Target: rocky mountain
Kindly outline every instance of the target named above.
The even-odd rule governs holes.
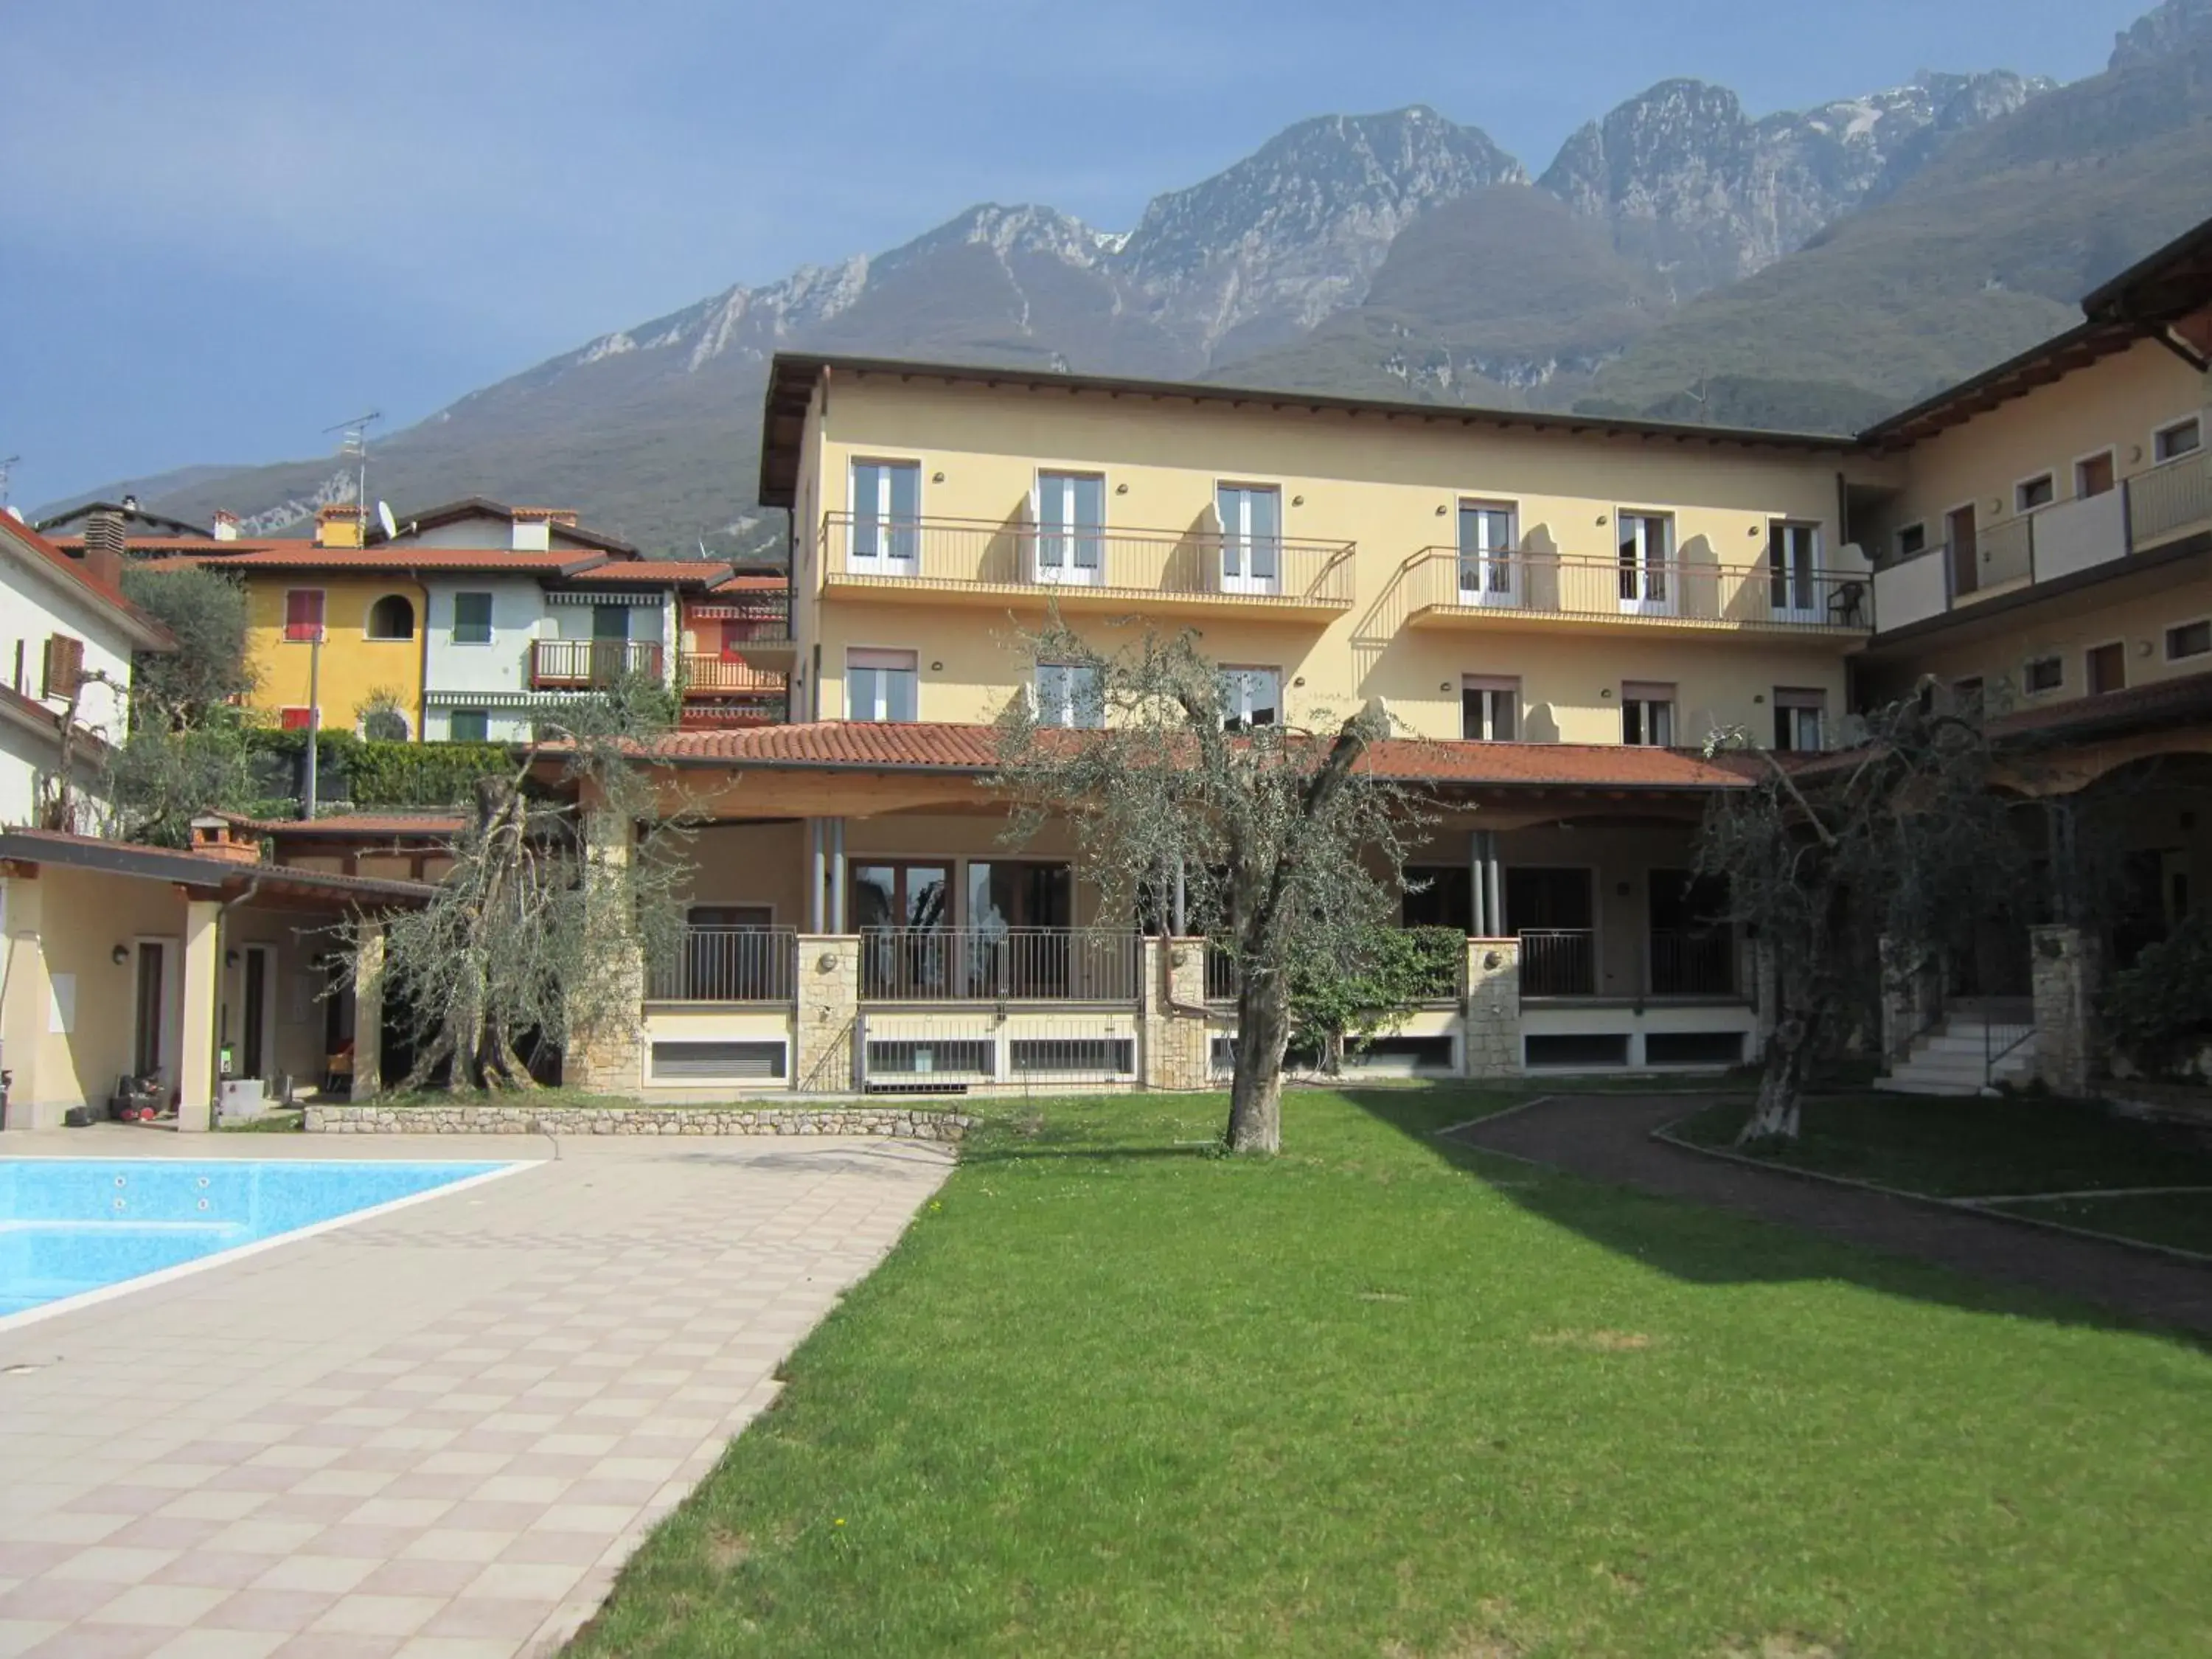
[[[1688,408],[1714,417],[1844,426],[2057,328],[2084,280],[2155,244],[2180,211],[2203,211],[2197,129],[2212,133],[2197,58],[2212,35],[2212,0],[2170,0],[2119,39],[2109,72],[2063,90],[2006,73],[1919,76],[1907,87],[1755,118],[1729,90],[1694,81],[1666,81],[1579,131],[1536,181],[1483,133],[1424,108],[1300,122],[1209,180],[1156,198],[1128,232],[1101,231],[1045,206],[979,206],[893,250],[726,292],[597,339],[472,395],[374,447],[369,490],[403,507],[472,492],[568,504],[650,548],[748,552],[781,534],[751,504],[760,394],[768,356],[792,347],[1551,407],[1595,396],[1613,409]],[[269,530],[351,492],[350,477],[325,460],[206,474],[141,497],[185,517],[228,507]]]
[[[1607,224],[1617,251],[1658,271],[1678,299],[1735,283],[1774,262],[1862,202],[1893,190],[1924,164],[1945,138],[2011,112],[2055,83],[1998,72],[1977,76],[1922,75],[1908,86],[1753,120],[1729,89],[1685,78],[1662,82],[1573,134],[1538,183],[1577,211]]]

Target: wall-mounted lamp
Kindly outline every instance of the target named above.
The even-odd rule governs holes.
[[[934,660],[930,664],[931,672],[943,672],[944,665],[941,660]]]
[[[1436,516],[1448,516],[1449,511],[1448,505],[1440,503],[1435,509]]]
[[[2152,641],[2146,639],[2136,642],[2136,654],[2142,658],[2149,658],[2153,653],[2154,648]]]
[[[1753,538],[1757,538],[1762,533],[1762,526],[1754,523],[1747,528],[1747,535]]]
[[[1601,689],[1600,695],[1601,699],[1609,700],[1613,696],[1613,688],[1607,687]]]
[[[1305,498],[1301,495],[1293,496],[1291,502],[1292,507],[1303,507],[1305,503]]]
[[[236,968],[240,961],[240,952],[234,949],[229,949],[225,951],[225,965],[228,968]]]
[[[1295,678],[1292,683],[1294,689],[1300,689],[1304,687],[1307,683],[1304,676]]]
[[[1125,495],[1128,493],[1129,486],[1125,481],[1117,484],[1115,493],[1121,495]]]
[[[118,944],[112,948],[111,959],[115,965],[120,966],[128,963],[130,953],[128,948],[125,945]]]
[[[836,953],[830,951],[824,951],[818,956],[817,963],[817,972],[826,975],[836,971],[838,964],[838,958]]]
[[[2130,464],[2140,464],[2143,458],[2143,448],[2139,445],[2130,447]]]
[[[1449,681],[1440,683],[1439,690],[1442,693],[1449,694],[1453,688]]]
[[[1597,525],[1601,526],[1608,524],[1608,516],[1601,514],[1595,520]]]
[[[1753,700],[1754,705],[1763,705],[1765,700],[1763,694],[1754,694]]]
[[[940,484],[945,483],[946,475],[941,471],[932,473],[932,483]]]

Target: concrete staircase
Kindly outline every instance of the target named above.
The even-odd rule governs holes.
[[[1965,1097],[1978,1095],[1987,1084],[2024,1085],[2034,1076],[2036,1046],[2030,1013],[2025,1008],[1960,1008],[1954,1011],[1941,1024],[1915,1041],[1906,1056],[1888,1075],[1875,1079],[1875,1088],[1887,1091],[1931,1096]],[[1999,1049],[2005,1049],[1991,1068],[1987,1056]]]

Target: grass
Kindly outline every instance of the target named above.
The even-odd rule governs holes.
[[[2191,1129],[2115,1116],[2092,1104],[2032,1097],[1954,1099],[1881,1095],[1808,1097],[1796,1141],[1744,1149],[1789,1167],[1856,1179],[1936,1197],[2005,1196],[2143,1187],[2212,1186],[2212,1146]],[[1696,1145],[1729,1148],[1747,1115],[1746,1103],[1724,1101],[1675,1125],[1675,1133]]]
[[[2118,1327],[2089,1310],[1735,1217],[1575,1181],[1437,1143],[1432,1128],[1512,1103],[1512,1097],[1442,1089],[1292,1095],[1283,1158],[1264,1164],[1212,1156],[1219,1099],[1157,1097],[998,1108],[896,1250],[787,1362],[783,1396],[633,1560],[575,1652],[584,1659],[762,1655],[1341,1655],[1383,1659],[1534,1659],[1568,1656],[1910,1656],[2202,1654],[2212,1621],[2201,1542],[2212,1528],[2212,1355],[2179,1340]]]
[[[2191,1193],[2153,1193],[2114,1196],[2048,1198],[2013,1201],[1988,1207],[2029,1218],[2190,1251],[2212,1257],[2212,1190]]]

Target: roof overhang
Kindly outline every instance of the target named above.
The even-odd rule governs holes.
[[[438,890],[431,884],[403,880],[346,876],[42,830],[0,830],[0,861],[20,866],[53,866],[170,884],[190,890],[193,895],[231,902],[250,898],[344,908],[410,908],[427,902]]]

